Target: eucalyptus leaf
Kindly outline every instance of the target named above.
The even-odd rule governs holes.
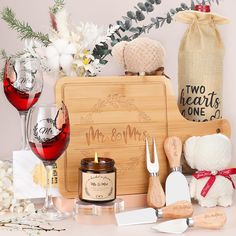
[[[103,65],[107,64],[108,61],[103,59],[101,59],[100,62],[101,65]]]
[[[102,46],[99,47],[103,49],[108,49],[109,48],[108,44],[104,42]]]
[[[176,14],[176,10],[174,9],[170,9],[171,14]]]
[[[182,11],[182,8],[178,7],[176,8],[176,12],[178,12]]]
[[[157,4],[161,4],[161,0],[155,0],[156,5]]]
[[[145,5],[147,12],[152,12],[154,9],[153,5],[151,3],[147,2],[146,1]]]
[[[114,39],[111,43],[111,45],[112,47],[116,45],[119,41],[117,38],[115,41]]]
[[[139,33],[139,30],[137,28],[133,27],[129,29],[130,32],[135,33]]]
[[[166,20],[167,24],[170,24],[172,20],[172,18],[170,14],[171,13],[167,13],[167,19]]]
[[[115,40],[115,37],[113,33],[110,37],[111,41]]]
[[[141,34],[137,33],[133,35],[132,39],[135,39],[139,37],[140,35]]]
[[[145,7],[144,3],[140,2],[136,5],[143,11],[146,11],[146,7]]]
[[[138,21],[143,21],[145,18],[144,14],[140,11],[136,11],[136,16]]]
[[[125,29],[128,30],[130,29],[132,25],[132,21],[130,20],[125,20]]]
[[[190,8],[184,3],[181,3],[181,5],[182,9],[187,10]]]
[[[127,15],[130,19],[136,19],[136,16],[134,12],[130,11],[129,12],[128,10]]]
[[[129,38],[126,34],[122,39],[121,37],[121,41],[129,41]]]
[[[118,30],[115,32],[118,36],[119,37],[121,38],[121,35]]]

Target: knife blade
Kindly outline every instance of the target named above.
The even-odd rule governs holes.
[[[182,173],[175,171],[170,173],[166,180],[166,205],[168,205],[172,204],[177,201],[185,200],[190,202],[191,200],[188,184],[188,183],[185,177]]]
[[[181,172],[180,160],[182,152],[182,144],[181,140],[177,137],[169,137],[165,140],[164,145],[164,147],[167,158],[169,162],[170,167],[172,171],[168,176],[166,180],[165,188],[166,190],[166,205],[169,205],[177,201],[185,200],[187,201],[191,201],[190,193],[189,190],[188,183],[185,177]]]
[[[187,217],[191,216],[193,212],[193,208],[191,203],[187,201],[180,201],[168,206],[164,207],[160,209],[147,208],[130,211],[124,212],[119,213],[115,214],[116,219],[117,223],[119,226],[123,226],[141,224],[145,224],[152,223],[156,222],[158,218],[173,219]]]
[[[187,219],[175,219],[177,220],[172,220],[164,222],[152,227],[152,229],[153,229],[160,232],[166,233],[179,234],[185,232],[187,229],[188,228]]]
[[[207,211],[204,213],[198,215],[191,218],[179,219],[172,220],[157,224],[151,228],[159,232],[177,234],[185,232],[188,228],[189,227],[198,227],[208,229],[219,229],[223,227],[225,225],[226,221],[226,215],[224,211],[216,208],[217,209],[212,209]]]

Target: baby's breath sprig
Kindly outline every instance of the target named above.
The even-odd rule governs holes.
[[[59,11],[64,8],[65,4],[64,0],[54,0],[54,5],[51,7],[49,9],[52,14],[55,14]]]

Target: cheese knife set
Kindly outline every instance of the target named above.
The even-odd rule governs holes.
[[[153,230],[160,232],[177,234],[185,232],[190,227],[197,227],[209,229],[219,229],[223,227],[226,221],[226,216],[223,210],[217,209],[217,208],[209,210],[201,214],[192,216],[193,214],[193,208],[189,191],[188,183],[184,175],[182,174],[181,169],[180,160],[182,152],[182,141],[177,137],[167,137],[164,143],[164,148],[169,164],[171,171],[166,180],[165,187],[165,193],[160,182],[158,174],[159,172],[159,165],[156,144],[156,140],[153,138],[153,148],[154,158],[152,163],[149,148],[148,139],[146,139],[146,159],[147,169],[150,174],[147,196],[147,202],[148,208],[141,209],[118,213],[115,215],[117,224],[119,226],[125,226],[143,224],[149,224],[157,222],[160,219],[169,219],[169,221],[159,223],[152,227]]]

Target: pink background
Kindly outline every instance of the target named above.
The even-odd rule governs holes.
[[[214,4],[213,9],[217,13],[228,17],[231,21],[230,25],[220,26],[220,30],[225,44],[226,51],[224,73],[224,105],[224,117],[230,121],[232,129],[232,141],[234,146],[236,146],[236,112],[232,101],[236,101],[235,80],[236,42],[236,33],[235,0],[223,0],[218,7]],[[136,0],[110,0],[88,1],[76,0],[78,1],[66,0],[68,12],[70,12],[75,22],[84,21],[92,22],[102,26],[107,27],[110,23],[114,23],[124,15],[128,10],[132,10],[134,5],[140,1]],[[12,105],[7,101],[3,92],[1,83],[0,88],[0,159],[9,159],[12,155],[12,151],[20,148],[21,131],[20,126],[20,121],[18,113]],[[47,0],[40,1],[20,0],[0,0],[0,10],[6,6],[13,8],[18,18],[30,23],[35,30],[44,32],[48,32],[49,26],[49,21],[48,8],[53,1]],[[148,37],[159,40],[163,44],[167,51],[166,62],[166,72],[172,79],[174,91],[177,95],[177,61],[179,42],[187,26],[175,22],[170,25],[166,25],[161,29],[151,31]],[[13,53],[21,49],[22,45],[15,32],[10,30],[2,20],[0,20],[0,48],[4,48],[9,53]],[[176,6],[182,2],[188,3],[191,1],[181,0],[163,0],[161,5],[157,6],[154,12],[149,16],[162,16],[171,8]],[[123,74],[123,70],[110,58],[108,63],[101,73],[101,75],[118,75]],[[53,101],[53,81],[45,76],[45,88],[42,97],[39,102],[42,103],[45,101]],[[233,163],[236,164],[236,156],[234,155]]]

